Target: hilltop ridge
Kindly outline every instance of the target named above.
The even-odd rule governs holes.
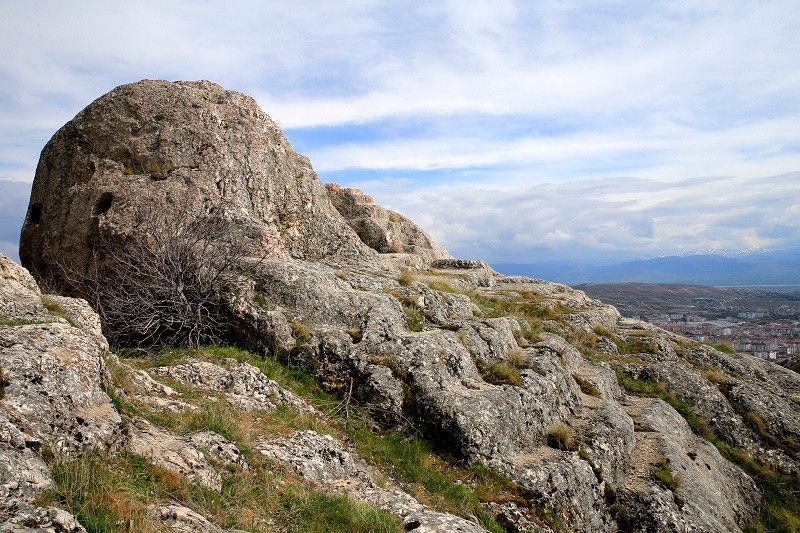
[[[458,531],[736,531],[781,519],[778,505],[795,513],[794,488],[800,468],[800,375],[749,356],[728,354],[623,316],[614,308],[566,286],[533,278],[500,275],[482,261],[454,259],[411,221],[374,204],[360,192],[321,184],[307,159],[296,154],[269,117],[250,98],[207,82],[144,81],[118,88],[95,101],[55,134],[42,153],[20,245],[22,261],[39,283],[63,296],[45,296],[27,272],[2,257],[0,348],[4,363],[2,411],[10,437],[0,443],[0,478],[10,504],[0,508],[0,521],[74,532],[92,511],[65,496],[63,465],[74,465],[88,449],[101,448],[119,476],[143,468],[151,479],[174,476],[171,490],[155,482],[141,499],[123,490],[129,515],[159,527],[190,531],[295,529],[290,520],[265,493],[239,498],[246,511],[238,514],[207,503],[247,478],[275,488],[274,470],[372,510],[345,514],[371,517],[377,530]],[[425,477],[398,463],[397,453],[377,453],[380,441],[427,450]],[[50,397],[54,416],[70,424],[49,424],[28,401]],[[89,366],[72,381],[59,378],[84,358]],[[452,478],[433,467],[444,463],[464,477]],[[72,402],[75,389],[90,392],[90,399]],[[106,337],[118,352],[106,352]],[[37,484],[26,481],[35,470]]]

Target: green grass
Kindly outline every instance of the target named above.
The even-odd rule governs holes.
[[[680,485],[681,480],[679,474],[675,474],[672,470],[667,459],[666,458],[662,458],[653,474],[655,478],[671,491],[675,492]]]
[[[444,457],[435,452],[430,443],[420,438],[393,431],[382,431],[362,425],[351,429],[346,433],[355,443],[359,455],[366,458],[383,472],[403,482],[406,490],[420,501],[437,509],[464,517],[476,516],[484,527],[493,532],[504,531],[493,518],[483,510],[480,501],[524,501],[520,487],[492,469],[482,465],[466,467],[458,462]]]
[[[319,491],[285,473],[268,462],[253,462],[247,471],[232,467],[224,476],[221,489],[217,491],[190,483],[182,476],[153,464],[143,457],[125,452],[115,455],[86,452],[69,458],[55,458],[52,467],[55,486],[39,496],[37,503],[41,505],[59,505],[73,513],[90,532],[107,532],[114,531],[149,532],[158,530],[146,516],[147,504],[177,502],[205,515],[222,527],[263,531],[265,519],[282,525],[290,531],[301,532],[364,531],[397,532],[402,526],[398,519],[375,507],[348,498]]]
[[[577,450],[577,444],[571,429],[565,424],[559,424],[550,428],[547,432],[546,439],[548,446],[563,451],[573,451]]]
[[[403,310],[407,318],[407,325],[410,331],[417,332],[426,331],[430,329],[430,326],[422,311],[415,305],[407,305],[403,304]]]
[[[0,326],[11,327],[40,324],[41,322],[35,320],[19,319],[14,319],[12,320],[8,320],[0,321]]]
[[[518,369],[508,362],[504,360],[494,360],[487,363],[477,357],[475,363],[485,382],[499,385],[506,384],[517,386],[522,386],[523,382]]]
[[[718,344],[711,344],[710,346],[715,349],[721,352],[728,354],[734,354],[736,353],[734,349],[729,345],[724,343],[720,343]]]
[[[612,337],[612,341],[616,344],[622,354],[648,353],[653,354],[658,354],[658,346],[654,340],[634,336],[630,336],[625,340],[616,337]]]
[[[431,289],[436,290],[441,292],[452,293],[459,293],[461,292],[445,281],[436,279],[428,282],[427,284]]]
[[[50,314],[64,318],[71,326],[76,327],[74,320],[70,314],[63,308],[61,304],[56,301],[51,299],[44,295],[41,295],[41,300],[43,304]]]
[[[575,373],[571,375],[580,388],[582,392],[588,395],[597,397],[601,397],[600,390],[590,382],[579,375]]]
[[[407,267],[402,269],[397,279],[398,283],[404,286],[409,286],[413,284],[415,280],[413,270]]]
[[[309,326],[301,322],[297,321],[292,321],[290,325],[292,332],[293,338],[294,336],[296,342],[296,346],[299,347],[307,343],[311,340],[312,335]]]
[[[280,406],[272,413],[245,413],[232,410],[222,402],[200,402],[200,412],[175,414],[147,412],[138,406],[126,404],[110,389],[112,402],[131,413],[147,417],[151,422],[183,432],[201,429],[211,429],[236,442],[250,463],[254,454],[247,452],[251,441],[257,434],[288,434],[297,429],[309,429],[351,440],[361,456],[376,467],[383,476],[397,479],[407,491],[424,503],[435,509],[456,514],[466,518],[477,517],[483,526],[494,533],[504,531],[483,508],[481,501],[516,501],[523,505],[527,502],[521,488],[492,469],[479,465],[467,467],[460,462],[438,451],[426,440],[397,431],[382,430],[372,421],[366,408],[353,403],[349,418],[342,411],[331,412],[341,399],[326,393],[306,370],[284,364],[271,357],[262,357],[234,346],[212,345],[189,349],[166,350],[147,358],[128,359],[145,367],[169,361],[173,364],[189,357],[216,362],[230,358],[259,367],[265,374],[306,399],[320,410],[330,413],[329,417],[299,412],[294,408]],[[287,500],[284,511],[301,517],[308,512],[321,516],[316,508],[320,496],[298,496]],[[323,516],[316,522],[329,522],[341,531],[356,530],[381,531],[337,522],[336,516]],[[310,512],[295,508],[301,504],[311,506]],[[322,531],[307,523],[303,522],[308,531]],[[122,379],[121,373],[110,368],[112,375]],[[236,526],[235,519],[224,521],[230,527]],[[220,505],[217,514],[224,514],[224,505]],[[242,485],[242,472],[236,477]]]

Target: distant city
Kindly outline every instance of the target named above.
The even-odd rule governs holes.
[[[777,361],[800,353],[800,323],[797,319],[800,314],[797,309],[786,308],[785,313],[791,313],[792,319],[782,318],[783,312],[773,315],[760,311],[748,311],[737,313],[737,316],[718,320],[708,320],[698,315],[673,313],[641,318],[664,329],[685,335],[687,338],[712,344],[725,344],[737,352],[749,353],[767,360]]]
[[[646,321],[664,329],[684,335],[689,339],[714,345],[724,345],[737,352],[747,353],[776,362],[800,354],[800,291],[775,292],[770,290],[684,285],[624,283],[620,284],[586,284],[575,287],[590,295],[617,306],[623,315]]]

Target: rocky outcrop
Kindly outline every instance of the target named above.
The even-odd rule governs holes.
[[[501,276],[481,261],[455,260],[406,218],[373,204],[362,192],[321,184],[307,160],[293,151],[272,121],[249,98],[206,82],[174,83],[146,81],[118,88],[93,103],[55,135],[43,152],[22,237],[21,257],[34,273],[68,290],[77,289],[60,273],[104,267],[96,252],[103,243],[116,242],[115,254],[125,254],[137,231],[136,214],[149,209],[214,215],[219,223],[206,249],[223,254],[226,245],[244,238],[249,248],[226,267],[226,280],[212,300],[231,321],[226,333],[239,342],[308,369],[327,390],[362,405],[375,421],[394,429],[412,428],[466,463],[489,465],[523,487],[527,500],[486,506],[508,522],[522,508],[533,524],[577,531],[739,531],[756,515],[761,501],[755,481],[731,459],[747,457],[789,475],[799,472],[800,376],[751,357],[725,354],[619,315],[615,309],[563,285],[517,276]],[[407,496],[377,485],[354,455],[340,443],[312,431],[258,440],[262,455],[290,466],[298,475],[392,510],[409,524],[445,530],[478,528],[474,523],[438,514]],[[197,407],[166,384],[190,387],[245,412],[271,411],[280,405],[303,411],[303,402],[266,378],[253,365],[189,360],[146,371],[130,371],[130,396],[164,413],[181,413]],[[140,453],[174,458],[161,466],[192,476],[195,462],[206,474],[193,479],[215,488],[214,463],[244,468],[226,441],[196,441],[203,433],[177,435],[135,420],[128,446]],[[15,317],[37,317],[45,312],[30,278],[3,273],[10,281],[2,291],[24,293],[16,303],[1,304]],[[71,309],[77,300],[61,300],[79,330],[56,316],[46,328],[87,331],[68,348],[96,353],[102,343],[90,317]],[[84,415],[79,428],[54,421],[69,447],[85,442],[107,443],[113,430]],[[16,344],[39,354],[49,350],[30,334]],[[77,367],[103,375],[87,358],[76,358]],[[215,458],[206,445],[227,455]],[[32,333],[46,325],[29,324]],[[48,355],[47,365],[63,355]]]
[[[357,189],[343,188],[337,184],[327,184],[326,189],[332,204],[366,245],[381,253],[409,253],[420,257],[428,263],[435,260],[451,258],[451,255],[425,232],[405,216],[375,204],[372,198]]]
[[[106,380],[101,351],[107,344],[96,335],[97,317],[84,301],[42,295],[28,272],[0,254],[0,270],[2,277],[0,288],[0,420],[0,522],[8,528],[38,527],[45,531],[83,531],[82,527],[65,511],[52,508],[38,508],[34,503],[36,495],[53,484],[48,466],[41,457],[45,448],[56,454],[67,454],[86,449],[115,449],[120,443],[122,420],[102,388]]]
[[[379,486],[368,472],[368,468],[359,457],[355,457],[338,442],[329,435],[322,435],[313,431],[295,432],[289,437],[278,441],[257,443],[256,447],[262,455],[290,465],[298,474],[317,483],[322,484],[332,490],[351,494],[359,499],[376,505],[402,517],[406,530],[413,530],[419,533],[441,531],[457,533],[480,533],[484,531],[482,527],[467,520],[448,514],[436,512],[419,503],[416,499],[396,488],[386,488]]]

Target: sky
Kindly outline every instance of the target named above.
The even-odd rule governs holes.
[[[143,79],[208,80],[255,97],[299,152],[309,156],[321,180],[363,189],[379,203],[410,216],[456,256],[510,263],[574,260],[588,263],[677,254],[800,247],[800,13],[795,0],[781,1],[470,1],[203,1],[73,2],[0,0],[0,180],[31,183],[40,151],[52,134],[86,105],[118,85]],[[26,207],[16,183],[0,203],[0,251],[15,256],[20,224]]]

